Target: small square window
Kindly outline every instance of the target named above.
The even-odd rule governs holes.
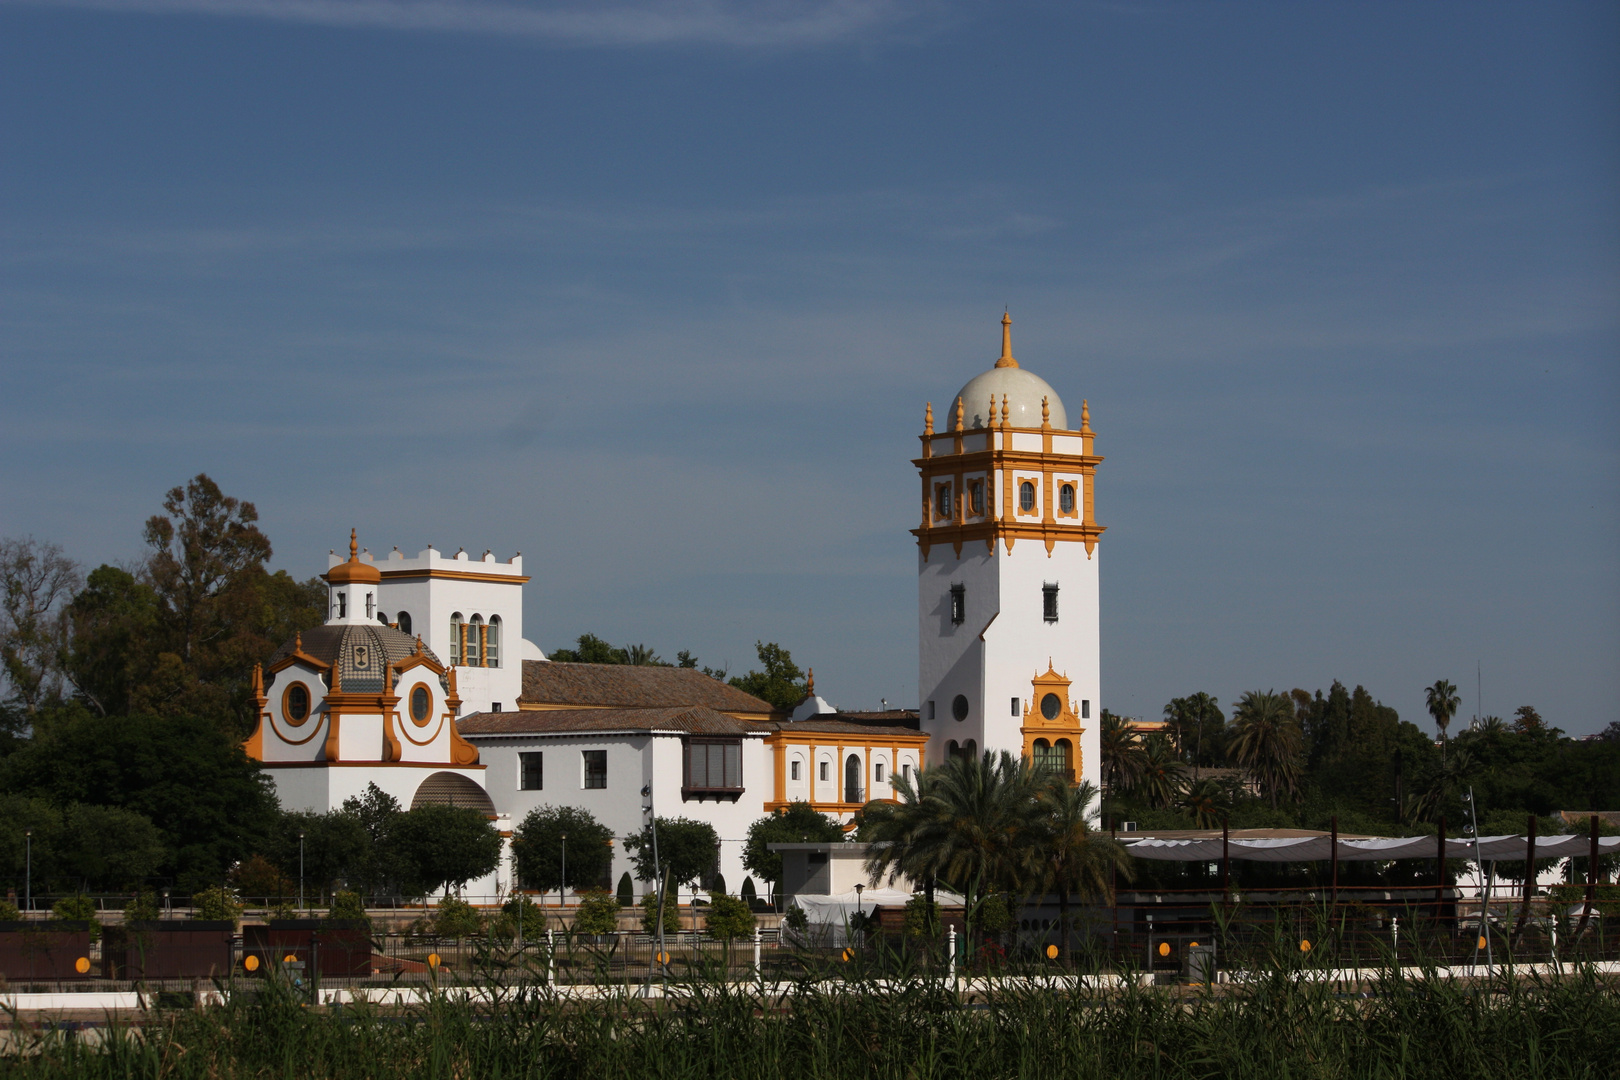
[[[885,779],[885,767],[883,763],[876,763],[874,769],[874,778],[876,782],[882,783]]]
[[[1017,717],[1021,715],[1020,706],[1020,698],[1015,696],[1011,698],[1011,715]]]
[[[826,761],[822,761],[819,765],[819,781],[826,782],[830,780],[830,764]]]
[[[902,765],[902,777],[908,784],[911,780],[912,776],[912,766],[908,763]]]
[[[494,713],[499,713],[503,711],[502,703],[498,702],[493,702],[489,710]]]
[[[519,754],[519,789],[524,790],[543,790],[543,752],[524,752]]]
[[[1087,719],[1090,715],[1090,704],[1089,699],[1082,699],[1081,704],[1081,719]]]
[[[590,750],[582,752],[584,772],[584,789],[605,789],[607,785],[606,750]]]
[[[790,762],[790,779],[798,782],[801,778],[801,763],[797,760]]]

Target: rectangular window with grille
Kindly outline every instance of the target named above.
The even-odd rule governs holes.
[[[519,754],[519,789],[524,790],[543,790],[543,752],[524,752]]]
[[[584,789],[605,789],[607,785],[607,767],[605,750],[590,750],[582,752],[584,775]]]
[[[953,584],[950,588],[950,600],[951,622],[957,625],[963,624],[965,617],[965,586],[961,584]]]
[[[708,740],[690,739],[684,747],[685,760],[683,789],[685,794],[722,793],[739,792],[743,790],[741,759],[741,740]]]
[[[1059,588],[1057,584],[1048,583],[1043,585],[1043,617],[1046,622],[1058,622],[1058,592]]]

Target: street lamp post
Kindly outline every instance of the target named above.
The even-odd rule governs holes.
[[[25,880],[25,910],[31,913],[32,909],[31,898],[31,840],[32,832],[31,828],[25,830],[26,857]]]
[[[559,908],[565,906],[566,890],[566,845],[567,835],[565,831],[560,834],[561,844],[561,867],[559,893]]]
[[[858,882],[853,886],[857,895],[857,917],[856,924],[858,929],[861,933],[864,942],[864,914],[862,906],[862,894],[864,890],[864,884]]]
[[[300,872],[299,895],[299,908],[301,912],[305,905],[305,861],[304,852],[305,832],[299,831],[299,849],[300,855],[299,860]]]

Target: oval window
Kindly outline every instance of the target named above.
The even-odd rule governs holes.
[[[1063,514],[1073,514],[1075,505],[1075,490],[1073,484],[1063,484],[1060,491],[1060,509]]]
[[[1020,508],[1024,513],[1033,511],[1035,504],[1035,489],[1033,483],[1029,481],[1025,481],[1020,484],[1019,495]]]
[[[429,717],[432,703],[430,693],[425,686],[419,685],[412,690],[410,701],[410,710],[413,720],[419,724],[425,723]]]
[[[310,696],[307,688],[302,683],[295,683],[288,688],[284,705],[284,711],[288,720],[294,723],[299,723],[306,719],[310,710]]]
[[[1055,720],[1059,715],[1062,708],[1062,702],[1058,695],[1049,692],[1042,699],[1040,708],[1043,716],[1048,720]]]
[[[954,718],[958,721],[962,721],[966,719],[969,713],[969,702],[965,695],[955,695],[952,704],[952,711]]]

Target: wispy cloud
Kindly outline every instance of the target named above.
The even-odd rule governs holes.
[[[571,46],[622,47],[696,44],[748,48],[810,47],[867,38],[943,13],[945,0],[607,0],[603,2],[531,0],[0,0],[10,6],[89,8],[121,13],[176,14],[267,20],[342,27],[369,27],[403,31],[468,33],[518,37]]]

